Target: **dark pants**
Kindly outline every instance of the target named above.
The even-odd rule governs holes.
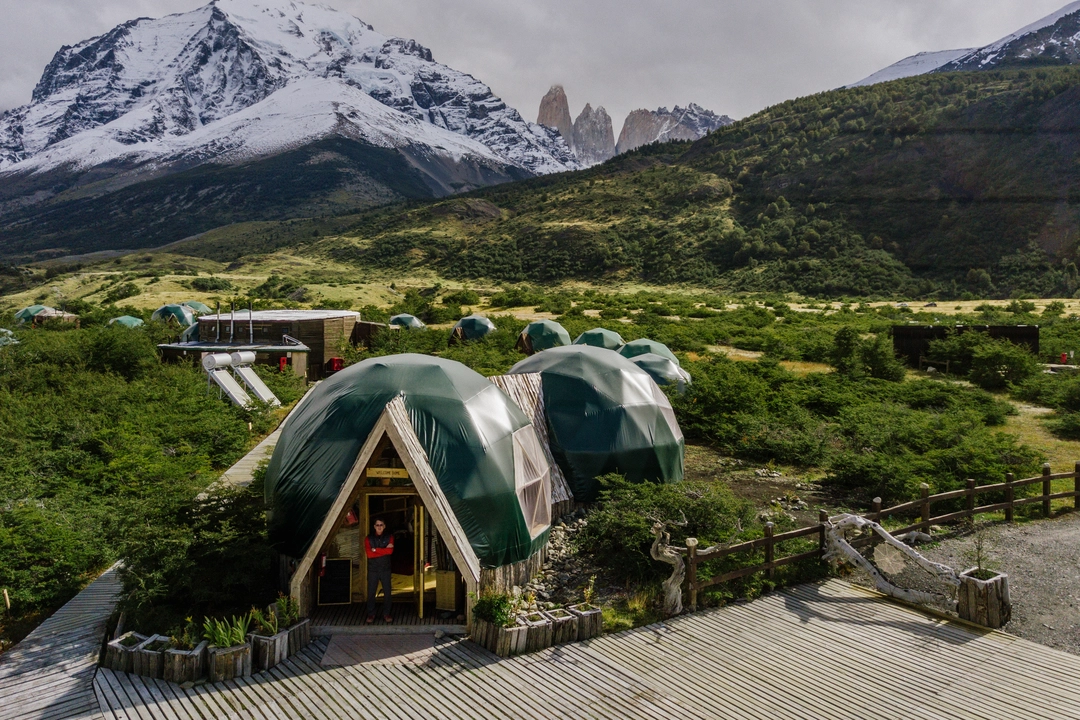
[[[372,569],[369,565],[367,579],[367,614],[371,616],[375,615],[376,595],[377,586],[381,583],[384,596],[383,601],[383,616],[391,615],[392,605],[391,570],[387,563],[386,569]]]

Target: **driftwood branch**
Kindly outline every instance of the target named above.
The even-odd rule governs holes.
[[[847,532],[869,528],[886,543],[901,552],[920,567],[949,585],[959,588],[960,582],[958,574],[947,566],[930,561],[915,550],[891,535],[877,523],[856,515],[845,514],[830,519],[825,523],[826,533],[826,552],[822,558],[834,564],[840,561],[847,561],[865,571],[873,578],[876,589],[887,595],[913,603],[935,605],[955,610],[958,603],[944,595],[898,587],[885,578],[880,571],[846,541]]]
[[[688,522],[683,514],[680,522],[667,522],[650,517],[653,521],[652,529],[654,536],[654,541],[650,550],[651,557],[655,560],[672,565],[673,569],[670,577],[663,582],[664,596],[664,614],[668,617],[680,614],[683,608],[682,603],[682,587],[685,577],[685,564],[681,554],[674,548],[670,547],[670,533],[666,532],[667,525],[687,526]]]

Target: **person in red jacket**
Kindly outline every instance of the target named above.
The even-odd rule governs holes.
[[[387,531],[385,522],[381,519],[376,519],[374,523],[374,533],[365,538],[365,549],[367,560],[367,624],[375,621],[376,588],[381,584],[383,593],[383,610],[384,620],[388,623],[392,622],[391,558],[394,548],[393,535]]]

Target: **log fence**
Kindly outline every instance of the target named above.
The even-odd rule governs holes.
[[[1074,511],[1080,511],[1080,462],[1076,462],[1073,472],[1053,474],[1049,463],[1043,466],[1041,475],[1017,481],[1012,473],[1006,475],[1005,482],[978,486],[975,480],[968,479],[964,488],[931,495],[927,484],[921,486],[919,499],[883,509],[881,498],[874,498],[872,510],[864,516],[876,522],[895,516],[915,516],[919,521],[890,531],[895,536],[916,532],[930,534],[931,526],[956,523],[979,514],[1004,511],[1006,522],[1014,522],[1015,508],[1040,502],[1043,517],[1051,517],[1053,500],[1072,499]],[[774,579],[776,568],[824,556],[826,544],[826,525],[829,519],[826,511],[821,510],[817,525],[777,534],[773,523],[765,523],[764,537],[725,547],[699,548],[697,538],[687,538],[685,548],[672,548],[688,559],[687,584],[690,611],[697,611],[698,594],[707,588],[762,572],[770,579]],[[699,579],[699,565],[703,563],[759,551],[764,551],[765,562],[728,571],[706,579]],[[817,549],[777,558],[777,545],[785,542],[814,536],[817,540]],[[932,512],[934,504],[963,500],[964,509],[935,516]],[[1041,494],[1017,499],[1015,490],[1040,484]],[[982,505],[978,505],[978,497],[989,493],[1004,495],[1005,501]],[[1073,490],[1053,493],[1053,481],[1073,479]],[[855,548],[875,543],[873,536],[857,539],[851,543]]]

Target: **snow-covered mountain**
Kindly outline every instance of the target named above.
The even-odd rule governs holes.
[[[863,86],[933,72],[948,72],[970,70],[987,70],[1010,66],[1034,64],[1069,64],[1080,63],[1080,1],[1070,3],[1061,9],[995,42],[980,48],[918,53],[847,87]]]
[[[672,110],[662,107],[655,111],[643,110],[634,110],[626,119],[617,144],[617,153],[621,154],[653,142],[665,142],[673,140],[698,140],[711,132],[734,122],[730,117],[718,115],[691,102],[686,108],[676,107]]]
[[[60,50],[44,72],[29,105],[0,114],[0,184],[5,176],[63,168],[81,172],[107,164],[129,175],[206,163],[235,163],[271,155],[335,134],[384,147],[401,147],[489,167],[495,172],[515,168],[532,175],[577,168],[576,160],[554,132],[525,121],[479,80],[434,61],[431,52],[416,42],[382,35],[360,20],[325,6],[278,0],[213,0],[209,5],[181,15],[130,21],[99,37]]]

